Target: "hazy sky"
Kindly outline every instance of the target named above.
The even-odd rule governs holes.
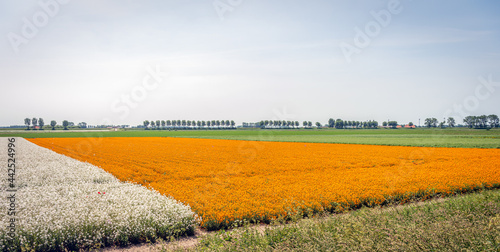
[[[500,114],[500,2],[495,0],[485,1],[393,1],[385,0],[348,1],[176,0],[141,1],[65,0],[2,0],[0,4],[0,52],[1,110],[0,125],[22,125],[25,117],[43,117],[46,122],[67,120],[75,122],[126,124],[139,125],[144,120],[190,119],[195,120],[230,119],[238,123],[270,119],[326,122],[330,117],[348,120],[396,120],[401,123],[414,122],[427,117],[435,117],[489,114]]]

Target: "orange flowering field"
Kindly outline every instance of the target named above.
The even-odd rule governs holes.
[[[287,218],[297,213],[308,214],[324,211],[338,212],[362,206],[408,201],[416,198],[421,199],[436,195],[444,195],[500,186],[500,149],[435,148],[308,143],[272,142],[152,137],[148,138],[48,138],[28,139],[34,143],[70,157],[99,166],[123,181],[131,181],[152,187],[162,193],[187,204],[202,218],[201,225],[208,229],[218,229],[232,225],[235,221],[244,219],[256,222],[268,222],[277,218]]]

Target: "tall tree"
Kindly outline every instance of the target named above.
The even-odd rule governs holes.
[[[80,122],[79,124],[78,122],[78,127],[81,128],[87,128],[87,123],[85,122]]]
[[[165,120],[161,120],[161,125],[164,129],[166,125],[166,121]]]
[[[299,121],[295,121],[295,127],[297,127],[297,129],[300,125]]]
[[[154,120],[151,120],[150,124],[151,124],[152,129],[154,129],[156,126],[156,124]]]
[[[424,125],[429,128],[432,127],[432,118],[426,118],[424,122]]]
[[[50,126],[52,126],[52,130],[55,130],[56,128],[57,122],[55,120],[51,120],[53,121],[50,121]]]
[[[316,126],[317,128],[321,128],[321,123],[320,122],[316,122]]]
[[[335,125],[335,120],[332,118],[331,117],[328,121],[328,126],[329,128],[333,128]]]
[[[474,118],[474,128],[476,128],[480,127],[480,118],[477,116],[472,117]]]
[[[303,121],[303,126],[304,128],[307,127],[308,123],[307,121]]]
[[[32,118],[31,122],[32,121],[33,128],[34,130],[37,125],[38,119],[36,118]]]
[[[187,126],[190,127],[191,127],[191,121],[189,119],[187,122]]]
[[[310,120],[308,123],[308,127],[311,128],[312,126],[312,122]]]
[[[452,117],[448,117],[447,122],[449,126],[450,127],[454,127],[456,123],[454,118]]]
[[[227,128],[228,127],[230,126],[230,121],[228,120],[227,119],[225,124]]]
[[[38,125],[39,123],[40,130],[43,130],[43,128],[45,124],[43,118],[39,118],[38,121]]]
[[[70,123],[66,120],[64,120],[63,123],[64,130],[68,130],[68,128],[67,128],[69,124]]]
[[[437,127],[438,123],[438,120],[436,118],[432,118],[432,125],[433,127]]]
[[[475,121],[475,117],[473,116],[466,116],[463,120],[463,121],[466,125],[469,128],[473,128],[474,126]]]
[[[389,126],[393,128],[397,128],[397,121],[389,121],[388,123],[388,127]]]
[[[337,119],[335,123],[335,128],[340,129],[344,128],[344,121],[341,119]]]
[[[432,127],[437,127],[438,121],[436,118],[426,118],[424,124],[425,126],[429,128]]]
[[[232,128],[235,128],[235,123],[232,119],[230,123]]]
[[[497,115],[493,114],[489,115],[488,116],[488,120],[491,128],[494,128],[499,127],[499,117]]]
[[[160,120],[156,120],[156,126],[158,129],[161,125],[161,121]]]
[[[27,130],[31,129],[30,128],[31,120],[32,119],[26,118],[25,117],[24,122],[27,127]]]
[[[210,128],[211,126],[211,121],[207,121],[207,127]],[[204,124],[203,126],[205,126]]]
[[[478,116],[479,122],[479,124],[481,128],[486,128],[487,126],[488,121],[488,117],[485,115],[480,115],[482,116]]]
[[[166,122],[167,127],[170,127],[171,126],[171,122],[172,121],[168,120]]]

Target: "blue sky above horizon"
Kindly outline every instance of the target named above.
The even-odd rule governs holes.
[[[46,122],[66,120],[99,124],[104,121],[116,124],[140,125],[143,120],[172,119],[201,120],[224,119],[234,120],[238,123],[271,119],[327,122],[328,118],[351,120],[396,120],[401,123],[432,117],[440,119],[451,114],[459,119],[461,115],[500,114],[500,3],[496,1],[325,1],[251,1],[247,0],[185,1],[66,1],[51,18],[38,1],[21,1],[8,0],[0,2],[0,75],[2,90],[0,125],[20,125],[25,117],[43,117]],[[370,12],[387,11],[389,2],[399,2],[401,13],[392,14],[387,26],[381,26],[367,45],[347,60],[340,46],[344,42],[355,46],[356,27],[365,32],[366,25],[377,21]],[[25,17],[30,22],[41,13],[47,14],[47,24],[38,27],[38,32],[24,44],[13,46],[11,36],[22,36]],[[157,86],[149,90],[143,89],[143,79],[150,75],[147,67],[168,73]],[[213,3],[234,4],[221,18]],[[131,98],[133,104],[125,102],[123,97],[134,94],[137,99]],[[488,88],[478,79],[492,80]],[[56,1],[42,0],[43,4]]]

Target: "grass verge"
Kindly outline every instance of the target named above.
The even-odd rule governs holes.
[[[283,225],[277,221],[273,225],[260,228],[249,226],[228,231],[224,230],[207,234],[193,250],[200,251],[423,251],[500,251],[500,190],[492,190],[444,199],[435,200],[402,206],[388,207],[365,208],[345,214],[324,216],[319,218],[301,219],[295,222]]]

